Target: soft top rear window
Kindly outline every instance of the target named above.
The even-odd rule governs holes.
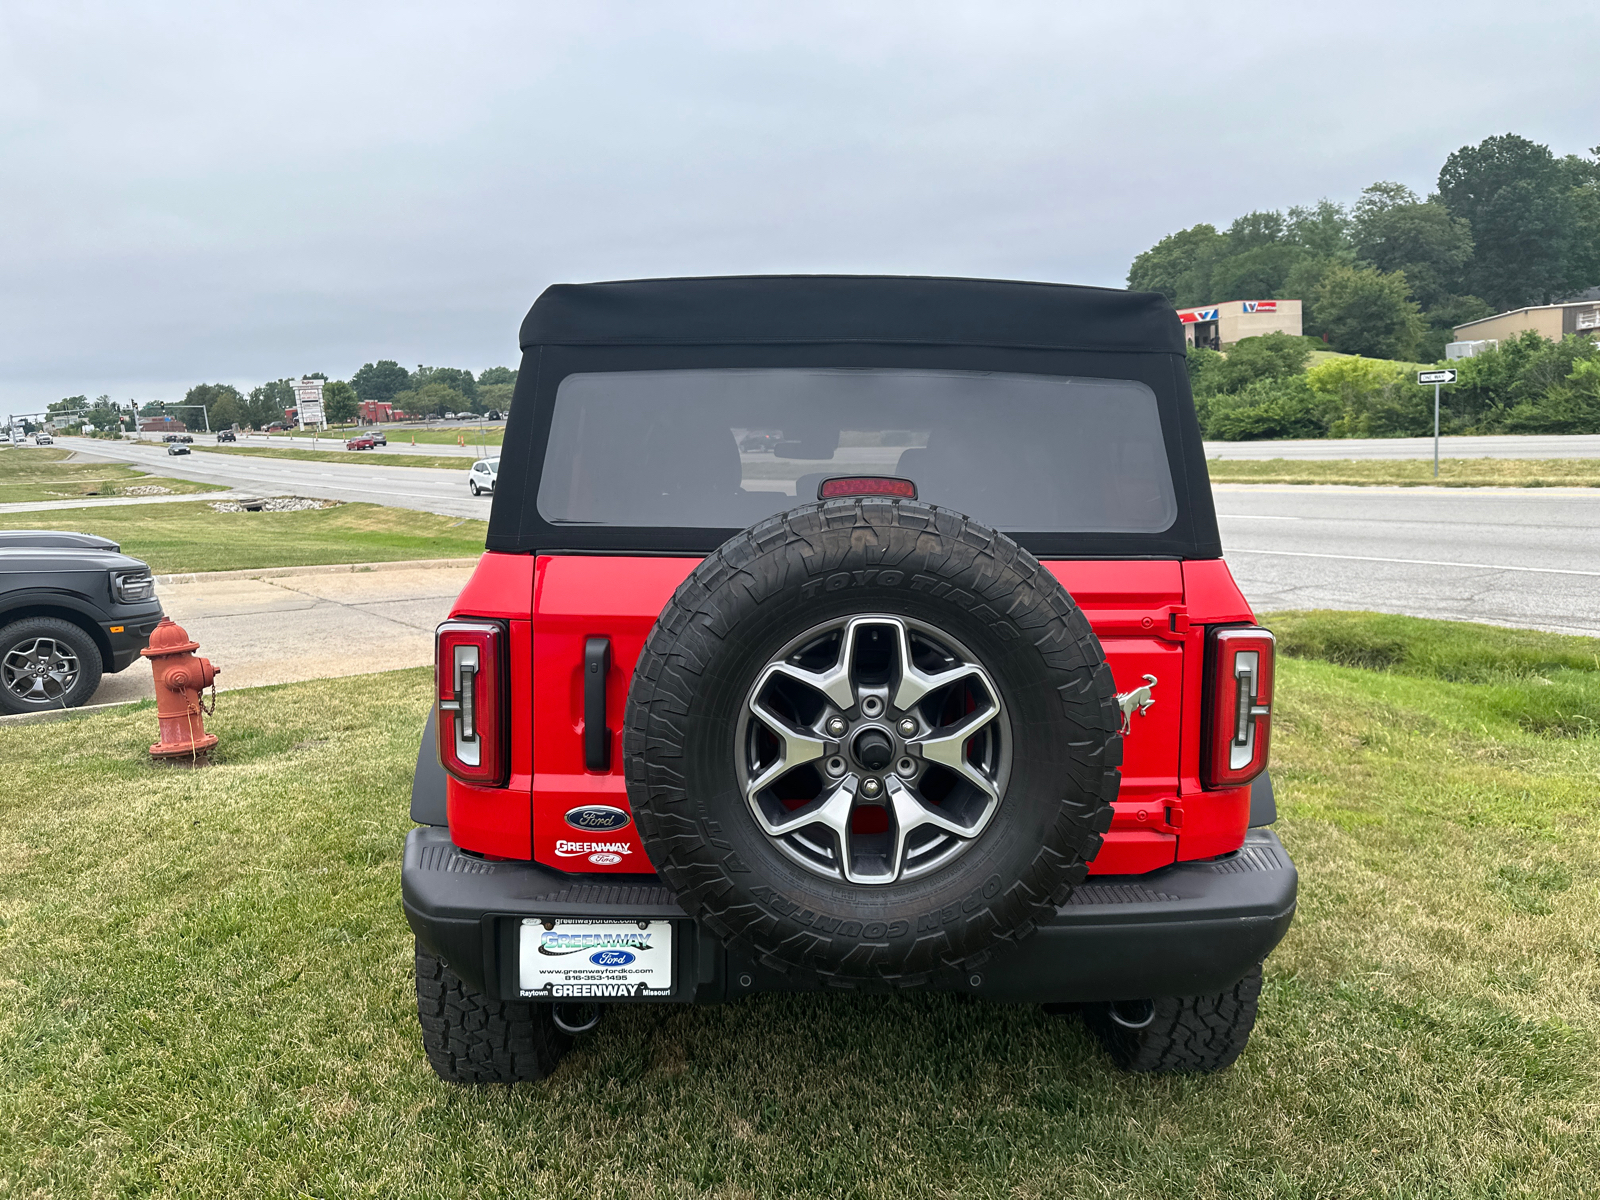
[[[567,375],[558,388],[536,506],[551,525],[705,528],[738,528],[816,497],[821,481],[839,475],[892,475],[913,480],[922,500],[957,510],[1004,531],[1156,534],[1172,527],[1178,512],[1154,392],[1133,380],[896,368],[778,368],[592,372]]]

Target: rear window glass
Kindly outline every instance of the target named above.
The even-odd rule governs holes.
[[[687,370],[572,374],[558,388],[537,503],[549,523],[638,527],[737,528],[816,497],[821,481],[837,475],[890,475],[912,479],[922,500],[957,510],[1002,530],[1041,532],[1161,532],[1173,525],[1177,510],[1154,392],[1131,380],[928,370],[783,368]]]

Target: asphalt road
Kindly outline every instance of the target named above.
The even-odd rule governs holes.
[[[168,456],[164,446],[64,437],[56,440],[59,445],[85,455],[132,464],[156,474],[231,487],[264,495],[286,494],[346,501],[361,501],[457,516],[487,519],[491,502],[489,496],[472,497],[467,489],[468,460],[459,471],[427,468],[371,466],[356,460],[347,465],[257,456],[194,452],[186,456]]]
[[[1600,637],[1600,489],[1459,489],[1217,485],[1215,491],[1225,553],[1246,595],[1259,611],[1303,606],[1365,609],[1544,628]],[[139,465],[155,472],[260,491],[379,503],[454,515],[487,518],[490,501],[467,494],[465,472],[321,463],[200,453],[171,459],[160,448],[63,438],[62,446]]]
[[[1433,438],[1330,439],[1232,442],[1205,442],[1205,454],[1211,458],[1252,459],[1432,459]],[[1535,459],[1600,457],[1600,435],[1500,435],[1441,437],[1440,452],[1441,458],[1526,458]]]
[[[1456,489],[1218,486],[1214,489],[1225,554],[1242,589],[1256,610],[1323,607],[1371,610],[1541,628],[1600,637],[1600,489]]]

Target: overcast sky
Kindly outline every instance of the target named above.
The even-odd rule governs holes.
[[[517,361],[517,324],[546,283],[660,275],[835,271],[1011,277],[1122,286],[1131,257],[1176,228],[1327,197],[1347,202],[1374,179],[1399,179],[1425,194],[1450,150],[1510,130],[1573,154],[1600,143],[1600,10],[1590,3],[1217,3],[607,3],[87,3],[5,0],[0,12],[0,410],[23,411],[70,394],[173,400],[195,381],[241,384],[319,369],[337,378],[376,358],[478,369]]]

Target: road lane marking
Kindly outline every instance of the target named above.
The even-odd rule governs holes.
[[[1469,563],[1435,560],[1423,560],[1370,556],[1359,556],[1309,552],[1299,552],[1235,548],[1229,550],[1225,556],[1242,553],[1249,554],[1385,563],[1407,565],[1421,565],[1481,570],[1533,573],[1545,573],[1600,578],[1600,571],[1587,571],[1568,569]]]

